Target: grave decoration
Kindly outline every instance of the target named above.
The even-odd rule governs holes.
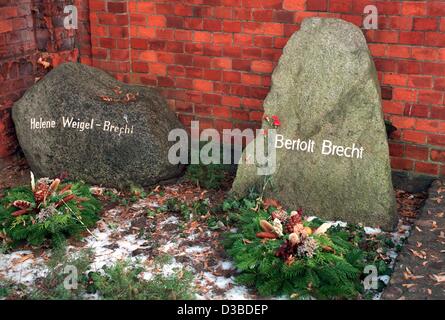
[[[31,172],[31,186],[17,187],[7,190],[0,203],[0,229],[14,242],[26,241],[32,245],[40,245],[46,240],[50,240],[54,246],[63,242],[65,238],[74,235],[78,235],[94,225],[98,219],[98,214],[101,209],[101,203],[90,193],[90,187],[82,182],[70,183],[62,183],[60,179],[39,178],[36,182]]]
[[[362,227],[329,222],[318,219],[308,219],[301,210],[288,212],[284,210],[276,200],[268,199],[263,200],[259,198],[244,198],[236,208],[228,208],[237,229],[226,234],[225,248],[234,261],[239,273],[237,277],[238,283],[255,288],[261,296],[281,296],[298,299],[335,299],[363,297],[365,293],[363,283],[365,266],[370,264],[382,266],[382,273],[387,268],[386,263],[378,255],[370,249],[374,244],[364,238],[365,233]]]

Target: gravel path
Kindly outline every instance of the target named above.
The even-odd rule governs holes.
[[[445,198],[445,181],[436,180],[431,186],[428,193],[428,198],[421,212],[420,216],[413,226],[413,231],[397,260],[396,266],[389,285],[383,294],[382,299],[421,300],[426,299],[445,300]]]

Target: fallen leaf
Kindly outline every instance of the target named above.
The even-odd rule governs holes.
[[[445,275],[443,274],[438,275],[434,274],[430,276],[432,279],[439,283],[445,282]]]
[[[31,253],[32,254],[28,254],[14,260],[13,261],[13,265],[16,265],[24,262],[25,261],[34,257],[35,256]]]

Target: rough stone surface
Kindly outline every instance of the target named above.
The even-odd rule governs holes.
[[[171,129],[184,127],[168,107],[164,99],[152,88],[130,85],[119,82],[101,70],[77,63],[66,63],[53,70],[28,90],[25,94],[13,107],[13,118],[20,144],[33,172],[38,176],[55,177],[66,171],[70,178],[81,179],[87,182],[113,187],[122,187],[132,185],[148,185],[177,176],[182,172],[182,167],[171,165],[168,161],[168,151],[173,142],[168,142],[168,134]],[[94,118],[93,127],[83,129],[64,127],[63,118],[83,121],[90,124]],[[55,120],[55,128],[31,129],[32,118],[39,122],[41,117],[43,121]],[[118,127],[117,132],[112,126]]]
[[[392,228],[396,220],[395,211],[395,199],[391,179],[387,139],[381,106],[380,89],[374,64],[361,30],[352,24],[338,19],[311,18],[304,21],[300,30],[291,37],[286,46],[272,77],[272,88],[264,103],[265,115],[277,115],[282,122],[276,132],[288,139],[315,140],[314,154],[293,150],[277,149],[277,168],[265,192],[267,196],[275,197],[290,208],[303,207],[307,213],[330,219],[341,219],[350,222],[382,227],[386,229]],[[252,186],[262,187],[264,177],[257,175],[255,165],[240,164],[233,188],[234,194],[242,195]],[[326,139],[332,141],[334,145],[350,146],[354,143],[364,148],[363,159],[350,158],[321,154],[322,141]],[[265,121],[262,128],[271,128]]]

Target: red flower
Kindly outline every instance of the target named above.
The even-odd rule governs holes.
[[[272,117],[274,127],[275,126],[280,126],[281,124],[280,120],[279,120],[278,116],[274,115]]]

